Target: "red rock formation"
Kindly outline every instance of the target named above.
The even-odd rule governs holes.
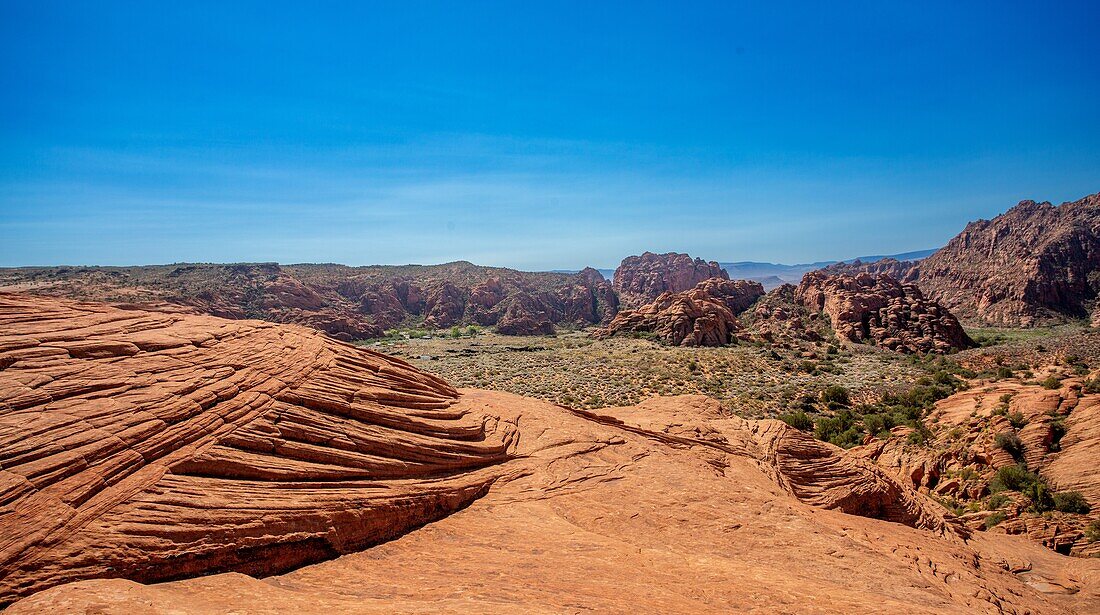
[[[993,219],[972,222],[943,248],[919,263],[916,280],[926,294],[962,318],[1010,326],[1027,326],[1051,319],[1084,318],[1100,293],[1100,194],[1095,194],[1056,207],[1048,203],[1025,201]]]
[[[694,289],[680,293],[664,292],[653,302],[640,308],[621,312],[603,329],[596,333],[597,337],[605,337],[625,333],[651,333],[667,344],[683,346],[721,346],[731,342],[735,333],[743,328],[735,316],[765,294],[760,283],[740,280],[732,281],[722,278],[714,278],[700,282]]]
[[[114,308],[0,293],[0,603],[64,581],[115,575],[150,582],[221,569],[267,575],[385,540],[463,506],[484,492],[491,479],[475,470],[506,460],[510,428],[488,429],[483,420],[451,409],[457,394],[450,386],[397,360],[330,340],[308,329]]]
[[[990,493],[990,483],[997,469],[1019,463],[1044,477],[1055,491],[1079,491],[1094,510],[1100,507],[1100,477],[1094,470],[1094,461],[1100,452],[1100,394],[1081,394],[1079,378],[1070,378],[1058,390],[1009,380],[978,384],[939,402],[924,422],[933,430],[933,438],[924,446],[911,446],[905,437],[907,428],[895,428],[893,437],[887,440],[873,439],[848,453],[870,460],[916,488],[965,503],[979,502]],[[994,531],[1025,535],[1049,548],[1086,557],[1100,553],[1100,544],[1084,541],[1083,527],[1090,521],[1088,516],[1053,512],[1035,513],[1030,510],[1032,502],[1021,494],[1007,492],[1010,502],[997,510],[1009,520]],[[997,446],[996,439],[1000,434],[1016,434],[1022,445],[1017,457]],[[974,530],[986,530],[984,520],[994,513],[984,507],[965,517]],[[1060,423],[1061,437],[1054,435],[1054,423]],[[1014,427],[1008,416],[1018,423]]]
[[[971,535],[934,503],[873,465],[772,421],[749,421],[724,415],[715,401],[700,397],[657,399],[638,406],[586,414],[504,393],[469,390],[460,392],[398,361],[334,341],[308,329],[0,294],[0,603],[52,586],[10,607],[12,613],[425,612],[563,612],[583,608],[601,612],[633,612],[639,604],[665,612],[723,613],[736,611],[1079,613],[1099,599],[1100,561],[1059,557],[1016,536]],[[225,570],[264,575],[379,543],[385,544],[261,581]],[[156,582],[183,578],[149,586],[104,576]]]
[[[797,301],[810,309],[827,314],[838,337],[851,342],[868,342],[887,349],[905,352],[943,352],[967,348],[974,345],[953,315],[936,303],[926,300],[916,286],[900,283],[886,275],[872,276],[868,273],[829,275],[819,270],[805,275],[796,292]]]
[[[690,290],[700,282],[712,278],[729,279],[727,273],[715,262],[707,262],[698,258],[692,259],[689,255],[675,253],[657,254],[646,252],[639,256],[631,256],[624,259],[616,271],[614,277],[614,289],[618,292],[620,301],[624,307],[639,307],[654,300],[663,293],[669,292],[675,293]]]
[[[48,295],[114,302],[137,303],[169,302],[192,307],[203,313],[234,319],[253,318],[316,327],[343,341],[381,336],[384,329],[401,326],[422,326],[440,328],[476,323],[485,326],[496,325],[510,308],[512,312],[505,330],[528,331],[545,328],[540,319],[548,316],[553,324],[584,326],[608,322],[618,311],[618,298],[611,285],[593,268],[575,274],[524,272],[460,262],[434,266],[368,267],[355,268],[336,265],[282,265],[270,264],[153,266],[117,268],[41,268],[11,269],[0,272],[0,285]],[[518,304],[504,303],[505,298],[519,294],[528,296]],[[538,325],[518,327],[513,324],[521,320]],[[518,313],[521,307],[531,309],[527,314]]]
[[[858,259],[851,262],[840,262],[830,265],[818,270],[829,275],[846,274],[855,275],[859,273],[868,273],[874,276],[885,274],[901,282],[914,282],[917,275],[920,261],[899,261],[893,258],[885,258],[870,262],[863,262]]]
[[[795,287],[787,283],[775,288],[755,304],[751,312],[746,315],[752,335],[756,338],[769,343],[792,344],[800,341],[819,342],[825,337],[813,327],[824,328],[816,314],[811,314],[795,301]],[[816,322],[810,322],[812,316]]]

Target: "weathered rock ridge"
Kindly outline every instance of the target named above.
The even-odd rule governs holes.
[[[618,311],[618,298],[611,284],[591,267],[576,274],[523,272],[459,262],[433,266],[349,267],[339,265],[205,264],[135,267],[74,268],[62,267],[0,270],[0,288],[88,300],[145,304],[169,302],[211,315],[236,319],[252,318],[310,326],[345,341],[381,336],[384,329],[401,325],[440,328],[472,324],[501,327],[503,332],[519,335],[552,332],[555,325],[590,325],[608,322]]]
[[[935,302],[927,300],[915,285],[901,283],[884,273],[874,277],[868,273],[828,275],[820,270],[806,274],[796,291],[796,299],[808,308],[827,314],[838,337],[849,342],[869,343],[892,350],[904,352],[947,352],[953,349],[964,349],[974,345],[954,316]]]
[[[826,612],[1075,612],[1099,599],[1100,562],[1061,557],[1019,537],[971,534],[942,508],[876,464],[772,421],[748,421],[723,414],[716,401],[703,397],[658,398],[635,407],[578,412],[504,393],[454,389],[398,361],[344,344],[305,328],[183,314],[133,310],[0,293],[0,599],[4,602],[51,587],[13,605],[9,612],[189,613],[252,612],[560,612],[585,608],[605,612],[634,612],[641,605],[668,613],[816,609]],[[227,571],[263,576],[386,541],[374,548],[260,581]],[[1018,559],[1028,559],[1028,577],[1011,574]],[[149,587],[135,582],[179,580]]]
[[[745,310],[764,294],[763,287],[757,282],[712,278],[698,283],[693,289],[682,292],[664,292],[652,302],[637,309],[620,312],[607,326],[596,333],[597,338],[626,333],[642,333],[651,334],[664,343],[683,346],[719,346],[729,344],[742,327],[736,316]]]
[[[1054,206],[1048,202],[1023,201],[995,219],[972,222],[942,249],[919,263],[915,279],[926,293],[962,318],[1013,326],[1027,326],[1051,319],[1086,318],[1100,292],[1100,194],[1093,194],[1077,201]]]
[[[713,278],[729,279],[728,274],[715,262],[708,262],[685,254],[675,253],[658,254],[646,252],[639,256],[631,256],[624,259],[616,270],[614,277],[614,286],[624,307],[636,308],[655,300],[662,294],[667,292],[676,293],[689,290],[701,282]]]

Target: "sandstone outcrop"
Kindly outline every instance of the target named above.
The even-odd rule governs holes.
[[[1019,537],[977,532],[964,541],[965,531],[931,501],[870,465],[808,438],[775,421],[749,422],[723,415],[715,402],[701,397],[658,398],[635,407],[576,413],[542,402],[494,392],[463,390],[448,409],[494,434],[510,429],[507,459],[470,472],[496,477],[467,508],[371,549],[260,580],[236,572],[147,585],[121,579],[100,579],[59,586],[36,594],[10,607],[12,615],[49,612],[146,613],[300,612],[315,613],[467,612],[556,613],[580,610],[627,614],[641,608],[673,613],[783,612],[914,613],[1082,613],[1099,598],[1100,561],[1062,557]],[[370,480],[359,485],[377,497],[404,483]],[[278,527],[277,518],[259,517],[254,526],[292,533],[296,526]],[[138,511],[154,522],[163,518],[163,508],[145,505]],[[456,477],[445,473],[419,489],[435,489]],[[364,522],[379,512],[367,506],[353,515]],[[131,532],[165,527],[138,523]],[[189,494],[191,501],[208,498],[202,491]],[[241,507],[242,517],[256,508]]]
[[[848,453],[874,461],[876,465],[921,491],[964,503],[986,504],[996,469],[1022,464],[1045,479],[1053,491],[1078,491],[1096,512],[1100,512],[1100,476],[1093,470],[1100,451],[1100,393],[1082,393],[1082,378],[1067,378],[1057,390],[1009,380],[978,384],[939,402],[924,422],[934,433],[927,446],[911,446],[905,437],[907,428],[895,428],[894,438],[872,440]],[[1100,543],[1086,541],[1083,529],[1094,515],[1066,514],[1054,511],[1031,512],[1032,502],[1022,495],[1009,492],[1006,503],[993,510],[984,505],[963,516],[971,529],[1022,535],[1055,551],[1086,557],[1100,554]],[[1009,451],[998,445],[998,437],[1012,433],[1019,441],[1019,450]],[[994,514],[1004,515],[1005,522],[987,527],[984,522]]]
[[[876,276],[885,274],[901,282],[914,282],[918,274],[920,261],[899,261],[893,258],[885,258],[870,262],[863,262],[858,259],[851,262],[840,262],[832,264],[817,270],[830,275],[843,274],[856,275],[860,273],[866,273]]]
[[[1047,202],[1024,201],[993,219],[972,222],[943,248],[919,263],[913,278],[927,295],[964,319],[1010,326],[1028,326],[1047,321],[1087,317],[1089,308],[1100,294],[1100,194],[1095,194],[1056,207]]]
[[[715,262],[708,262],[679,253],[658,254],[646,252],[639,256],[631,256],[624,259],[616,270],[614,277],[614,287],[624,308],[635,308],[654,301],[662,294],[667,292],[676,293],[689,290],[702,281],[713,278],[729,279],[728,274]]]
[[[684,346],[719,346],[728,344],[742,327],[736,315],[744,311],[765,293],[758,282],[713,278],[700,282],[691,290],[675,293],[666,291],[654,301],[637,309],[620,312],[607,326],[596,333],[598,338],[627,333],[649,333],[666,344]]]
[[[867,273],[829,275],[820,271],[807,273],[796,290],[796,299],[809,309],[827,314],[838,337],[849,342],[862,342],[901,352],[945,352],[967,348],[974,345],[957,320],[949,311],[932,301],[927,300],[915,285],[901,283],[885,274],[874,276]]]
[[[0,603],[33,594],[11,606],[9,613],[449,612],[635,612],[640,605],[665,612],[772,611],[808,608],[831,612],[1076,612],[1099,599],[1100,561],[1062,558],[1018,536],[972,533],[906,482],[864,460],[773,421],[748,421],[724,414],[716,402],[700,396],[655,399],[634,407],[580,412],[500,392],[457,390],[396,360],[335,341],[307,328],[0,294]]]
[[[489,423],[454,407],[458,393],[447,384],[394,359],[333,341],[309,329],[191,315],[158,313],[0,293],[0,603],[66,581],[115,575],[148,583],[227,569],[267,575],[363,548],[461,508],[485,492],[494,477],[479,470],[506,460],[513,427]]]

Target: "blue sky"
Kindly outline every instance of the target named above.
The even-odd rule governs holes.
[[[0,265],[263,261],[371,263],[431,263],[458,260],[531,269],[613,266],[630,253],[677,250],[715,260],[815,261],[940,246],[972,219],[994,216],[1024,198],[1062,202],[1100,191],[1100,9],[1096,3],[675,2],[659,3],[396,2],[380,3],[89,3],[0,0]]]

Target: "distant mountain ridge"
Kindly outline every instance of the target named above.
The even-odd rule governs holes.
[[[733,279],[744,279],[761,282],[768,291],[784,283],[798,284],[806,273],[841,262],[848,263],[856,261],[870,263],[889,258],[901,261],[911,261],[923,259],[935,253],[938,248],[887,255],[862,256],[842,261],[823,261],[791,265],[774,263],[749,261],[729,262],[718,262]]]
[[[742,279],[760,282],[768,290],[786,283],[798,284],[805,273],[839,263],[850,263],[858,260],[863,263],[870,263],[885,259],[894,259],[900,261],[913,261],[925,258],[935,253],[938,248],[887,255],[877,255],[856,257],[842,261],[822,261],[789,265],[776,263],[751,261],[719,262],[720,266],[727,271],[731,279]],[[606,280],[613,281],[615,268],[595,268]],[[575,274],[581,270],[571,269],[555,269],[548,272],[554,273]]]

